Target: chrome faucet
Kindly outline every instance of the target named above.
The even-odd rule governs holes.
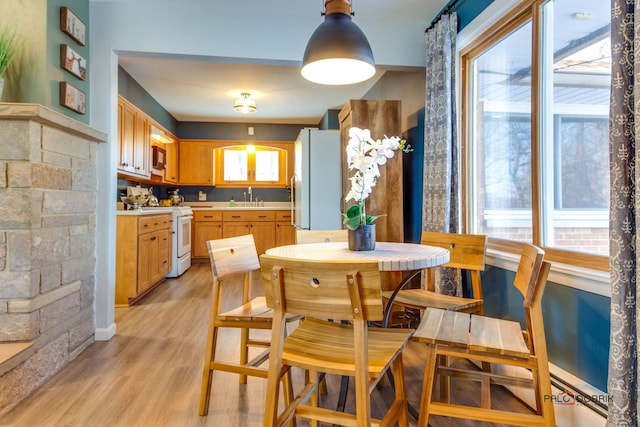
[[[249,206],[251,207],[253,202],[251,201],[253,200],[252,195],[252,189],[249,185],[248,189],[249,201]]]

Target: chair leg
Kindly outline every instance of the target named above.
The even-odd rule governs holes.
[[[440,401],[448,403],[450,402],[450,377],[447,375],[441,375],[440,378],[440,388],[439,393]],[[444,355],[440,355],[437,359],[437,364],[443,366],[448,367],[450,362],[449,356]]]
[[[398,427],[408,427],[409,424],[408,419],[408,405],[405,390],[404,368],[403,365],[402,354],[400,354],[394,361],[392,365],[396,401],[403,401],[401,412],[398,419]]]
[[[315,390],[311,396],[309,400],[309,404],[314,407],[318,407],[319,403],[319,395],[318,397],[319,390],[318,385],[319,379],[319,375],[317,371],[308,371],[308,383],[315,384]],[[309,422],[309,427],[318,427],[318,421],[312,418]]]
[[[218,332],[218,328],[214,326],[210,330],[208,336],[208,344],[206,350],[203,373],[199,410],[199,415],[204,416],[208,414],[210,399],[210,395],[212,387],[213,371],[211,368],[211,363],[215,360],[215,356]]]
[[[481,408],[491,408],[491,400],[490,381],[490,377],[484,377],[481,383]],[[482,370],[485,372],[491,372],[491,363],[482,361]]]
[[[249,349],[247,343],[249,339],[249,328],[242,328],[241,330],[240,365],[246,365],[248,362],[248,355]],[[247,375],[240,374],[240,381],[239,379],[240,384],[247,384]]]
[[[423,382],[421,399],[418,423],[418,427],[427,427],[429,418],[429,408],[432,398],[437,366],[436,364],[437,358],[435,346],[427,345],[427,353],[425,359],[424,377]]]

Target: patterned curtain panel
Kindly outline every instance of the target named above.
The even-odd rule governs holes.
[[[456,100],[455,86],[457,15],[453,13],[442,17],[426,34],[426,81],[423,198],[423,230],[454,233],[458,232],[459,215],[458,172],[458,150]],[[440,269],[439,278],[436,282],[436,290],[441,293],[462,296],[461,277],[450,269]]]
[[[636,86],[634,81],[640,74],[640,22],[635,23],[635,12],[640,12],[635,0],[612,0],[611,38],[612,54],[612,87],[610,105],[610,177],[611,181],[610,226],[611,318],[611,325],[608,381],[609,405],[607,426],[638,426],[638,333],[640,329],[638,323],[638,309],[636,303],[640,242],[637,227],[640,222],[640,183],[636,166],[640,153],[636,143],[635,134],[640,124],[640,83]]]

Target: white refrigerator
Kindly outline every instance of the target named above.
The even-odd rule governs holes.
[[[294,174],[291,180],[292,192],[292,219],[296,227],[300,229],[323,230],[342,229],[341,202],[340,130],[320,130],[312,128],[303,128],[300,133],[295,143],[295,151]]]

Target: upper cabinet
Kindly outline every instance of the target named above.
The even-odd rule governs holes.
[[[287,165],[288,153],[286,148],[282,148],[250,144],[246,145],[227,146],[216,149],[216,182],[218,186],[229,186],[282,187],[286,186],[287,180]]]
[[[118,174],[134,181],[138,180],[155,182],[178,183],[178,139],[159,125],[155,121],[124,98],[118,95],[118,119],[119,141]],[[152,152],[152,146],[158,146],[163,148],[166,158],[162,159],[162,169],[158,169],[158,165],[154,163]]]
[[[166,152],[167,162],[165,166],[164,177],[164,181],[168,183],[177,184],[179,175],[179,141],[175,138],[173,143],[168,143],[164,144]]]
[[[150,150],[149,127],[146,115],[138,110],[123,98],[118,97],[119,140],[119,151],[118,172],[141,178],[150,178],[150,173],[149,162]]]
[[[179,183],[183,185],[215,185],[214,174],[214,147],[212,143],[208,141],[196,140],[181,140],[179,147]]]

